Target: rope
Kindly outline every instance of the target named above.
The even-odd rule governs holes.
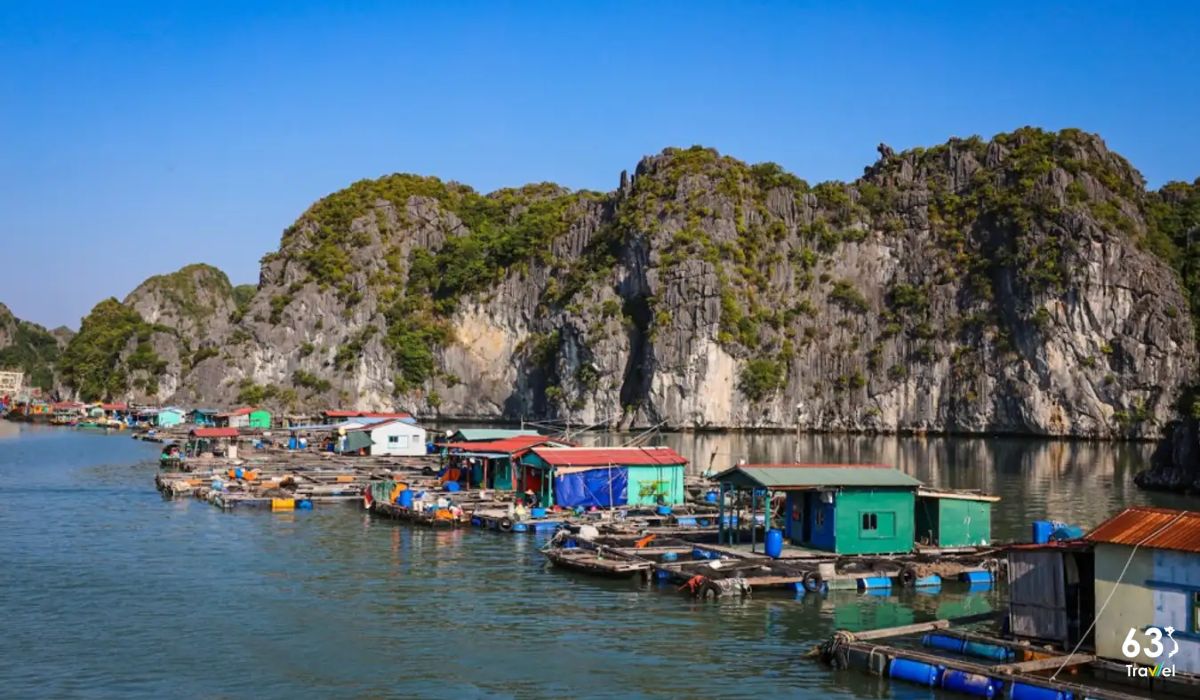
[[[1173,525],[1186,515],[1190,515],[1189,511],[1181,511],[1178,515],[1158,529],[1139,540],[1133,547],[1125,563],[1117,580],[1113,585],[1107,597],[1086,631],[1081,635],[1079,640],[1060,666],[1050,678],[1051,682],[1056,680],[1057,676],[1069,665],[1071,659],[1079,649],[1083,642],[1092,631],[1114,596],[1140,546]]]

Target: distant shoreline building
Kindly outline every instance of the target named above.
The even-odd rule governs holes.
[[[19,395],[23,387],[23,383],[24,373],[20,371],[0,371],[0,397],[7,396],[15,397]]]

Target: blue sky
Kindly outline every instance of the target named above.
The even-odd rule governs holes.
[[[810,181],[855,178],[873,158],[881,140],[898,149],[940,143],[950,135],[991,134],[1029,124],[1050,128],[1078,127],[1099,133],[1144,173],[1151,185],[1200,176],[1199,10],[1186,4],[1044,3],[467,3],[319,3],[291,0],[259,3],[0,3],[0,227],[4,247],[0,299],[20,316],[49,325],[72,325],[105,295],[122,297],[144,278],[194,262],[215,263],[237,283],[257,281],[258,258],[277,247],[280,233],[314,200],[357,179],[403,170],[455,179],[483,190],[547,179],[575,188],[612,189],[620,171],[668,145],[704,144],[749,161],[773,160]]]

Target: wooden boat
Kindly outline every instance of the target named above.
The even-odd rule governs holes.
[[[568,547],[552,546],[541,550],[548,560],[555,566],[590,575],[617,578],[628,578],[636,576],[648,576],[653,567],[649,561],[623,555],[601,548]]]

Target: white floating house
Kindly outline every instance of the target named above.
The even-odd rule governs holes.
[[[420,456],[426,454],[426,430],[401,419],[393,419],[345,428],[344,452],[355,452],[359,450],[365,450],[367,454],[375,456]]]

